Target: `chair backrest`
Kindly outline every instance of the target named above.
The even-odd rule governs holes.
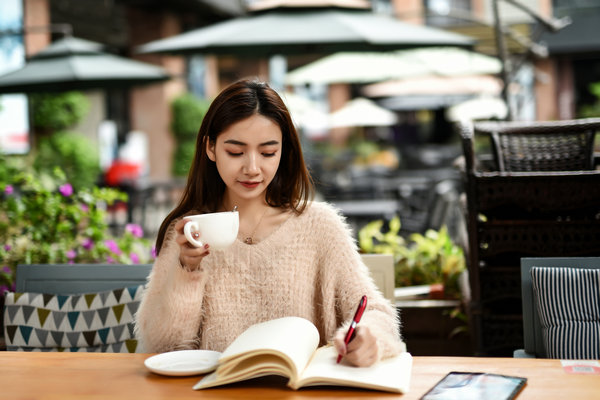
[[[134,336],[134,316],[143,295],[143,288],[152,266],[148,264],[141,265],[99,264],[45,264],[43,265],[18,265],[16,273],[16,291],[5,295],[4,328],[7,350],[22,351],[46,351],[141,352],[145,351]]]
[[[16,292],[29,292],[66,295],[103,291],[144,284],[153,265],[147,264],[130,265],[124,264],[31,264],[29,265],[18,265],[16,273]]]
[[[395,285],[394,283],[395,277],[393,256],[390,254],[361,254],[362,260],[369,269],[372,277],[375,283],[384,296],[394,304],[395,304],[394,290]]]
[[[491,137],[494,156],[499,171],[563,171],[590,170],[594,168],[594,142],[596,131],[600,131],[600,119],[591,119],[586,119],[555,121],[513,122],[480,122],[474,124],[475,134],[487,134]]]
[[[531,271],[533,267],[561,268],[600,269],[600,257],[542,257],[540,258],[521,258],[521,283],[522,295],[523,319],[524,352],[539,358],[543,358],[547,357],[547,350],[544,344],[543,331],[540,317],[535,300]]]

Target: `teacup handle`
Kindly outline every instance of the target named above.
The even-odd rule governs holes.
[[[196,247],[203,247],[204,245],[201,241],[194,238],[192,234],[192,231],[198,231],[199,229],[198,225],[197,225],[196,221],[189,221],[185,223],[184,228],[184,234],[186,238],[190,243]]]

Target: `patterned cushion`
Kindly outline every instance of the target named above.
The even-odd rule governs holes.
[[[133,334],[134,315],[139,305],[143,291],[143,285],[100,292],[74,295],[57,295],[27,292],[23,293],[7,292],[5,296],[4,325],[4,332],[7,350],[30,351],[115,352],[143,352]]]
[[[531,271],[534,296],[542,327],[544,343],[548,357],[560,359],[600,359],[600,269],[558,268],[551,268],[533,267]]]

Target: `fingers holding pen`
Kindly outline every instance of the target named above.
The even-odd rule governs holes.
[[[339,354],[343,356],[343,359],[348,363],[360,367],[366,367],[374,364],[379,358],[379,350],[377,340],[369,327],[365,325],[357,326],[354,338],[346,346],[344,343],[344,332],[338,331],[334,339],[334,345]]]

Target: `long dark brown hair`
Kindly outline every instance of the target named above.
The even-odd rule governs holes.
[[[267,203],[274,207],[290,208],[298,214],[303,212],[308,202],[314,196],[314,187],[309,173],[305,164],[298,134],[293,123],[288,110],[279,95],[266,83],[255,80],[244,79],[229,85],[212,102],[203,120],[197,137],[195,154],[180,202],[161,224],[156,241],[156,252],[159,253],[169,226],[176,219],[193,210],[201,212],[216,212],[221,206],[226,186],[219,174],[215,163],[208,158],[206,150],[206,143],[215,144],[218,136],[233,124],[256,114],[262,115],[278,125],[282,134],[282,151],[280,164],[274,178],[267,188],[266,199]]]

